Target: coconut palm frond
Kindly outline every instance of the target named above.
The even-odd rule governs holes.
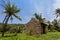
[[[34,15],[36,19],[39,19],[39,16],[36,12]]]
[[[6,3],[5,6],[5,10],[9,11],[11,7],[9,6],[12,6],[8,3]]]
[[[37,13],[33,14],[36,16],[34,17],[40,21],[42,20],[42,15],[38,15]]]
[[[15,12],[16,13],[20,12],[20,10],[18,9],[16,9]]]
[[[14,16],[21,21],[23,20],[19,17],[21,16],[18,16],[15,14],[12,15]]]
[[[12,10],[16,9],[15,8],[15,4],[12,4],[11,7]]]
[[[40,14],[40,15],[36,13],[34,15],[37,20],[38,20],[40,21],[38,22],[45,23],[46,19],[41,17],[43,16]]]
[[[7,11],[6,10],[2,10],[2,13],[7,13]]]
[[[56,13],[59,13],[60,15],[60,8],[58,8],[57,10],[56,8]]]
[[[13,15],[20,20],[22,19],[20,18],[15,14],[21,11],[14,5],[16,4],[10,4],[10,2],[9,0],[6,4],[5,2],[5,8],[4,6],[5,10],[3,10],[3,13],[5,13],[9,15],[7,16],[12,15]]]
[[[55,15],[56,13],[56,18],[60,16],[60,8],[58,8],[57,7],[56,11]]]

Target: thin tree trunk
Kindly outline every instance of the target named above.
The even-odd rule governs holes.
[[[6,29],[7,23],[10,17],[10,15],[6,20],[4,24],[3,25],[2,36],[3,38],[4,36],[4,34]]]
[[[6,15],[3,21],[3,23],[6,21],[7,17],[7,15]]]

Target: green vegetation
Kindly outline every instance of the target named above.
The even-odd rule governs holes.
[[[60,32],[49,32],[49,33],[41,35],[40,37],[30,36],[29,36],[24,33],[16,35],[18,36],[13,36],[13,34],[4,34],[7,36],[3,37],[0,36],[0,40],[58,40],[60,37]]]
[[[4,19],[3,21],[3,25],[2,36],[4,36],[5,31],[9,20],[10,18],[12,22],[13,18],[14,17],[15,17],[21,21],[21,18],[16,14],[21,11],[20,10],[15,4],[11,4],[10,1],[10,0],[6,2],[7,1],[2,0],[4,1],[4,5],[1,4],[1,5],[4,9],[3,8],[3,13],[6,14]]]
[[[4,9],[3,9],[3,12],[5,14],[5,17],[2,23],[0,23],[0,40],[58,40],[59,39],[60,40],[60,26],[58,25],[59,24],[59,21],[55,19],[51,23],[49,20],[48,21],[46,20],[47,19],[42,17],[43,16],[36,13],[34,15],[36,20],[37,19],[40,22],[38,23],[40,26],[39,27],[42,27],[43,26],[43,28],[40,29],[43,29],[43,33],[45,33],[45,26],[47,26],[47,28],[46,28],[48,32],[47,34],[43,34],[41,33],[41,35],[40,36],[35,35],[33,36],[33,35],[31,35],[32,33],[31,32],[33,32],[32,29],[30,30],[30,35],[26,35],[26,33],[23,33],[25,31],[25,24],[8,24],[9,19],[12,21],[14,16],[15,17],[20,20],[20,21],[23,20],[17,15],[18,12],[20,12],[20,9],[15,4],[11,4],[10,1],[8,1],[6,2],[3,0],[4,3],[4,5],[1,5]],[[56,9],[55,13],[57,17],[60,17],[60,8]],[[37,28],[35,31],[38,30]],[[44,25],[42,25],[42,22]],[[39,30],[40,32],[41,30]],[[57,32],[58,30],[59,32]],[[13,35],[16,34],[16,35]],[[49,32],[49,31],[51,31]],[[37,34],[39,34],[37,33]],[[4,34],[6,34],[4,35]],[[1,36],[1,35],[3,35]],[[46,24],[46,25],[45,25]],[[29,25],[28,25],[29,26]],[[32,25],[31,25],[32,26]],[[38,28],[38,27],[37,27]],[[2,33],[2,34],[1,34]]]
[[[9,24],[7,25],[6,30],[5,32],[7,32],[7,33],[13,33],[13,32],[16,32],[16,30],[17,30],[18,33],[22,32],[24,30],[25,24]],[[2,27],[2,23],[0,23],[0,34],[2,30],[4,28]],[[15,29],[17,29],[15,30]]]

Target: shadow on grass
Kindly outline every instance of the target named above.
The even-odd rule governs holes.
[[[18,35],[5,35],[4,38],[10,37],[14,37]],[[0,38],[3,38],[1,35]]]
[[[6,37],[14,37],[14,35],[5,35],[7,36],[3,36]]]

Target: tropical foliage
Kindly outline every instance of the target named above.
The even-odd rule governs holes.
[[[45,21],[47,19],[43,18],[42,19],[42,14],[38,15],[40,14],[35,13],[34,15],[36,19],[40,21],[41,23]]]
[[[58,17],[60,16],[60,8],[57,8],[55,12],[57,18]]]
[[[3,21],[3,25],[2,36],[4,36],[6,25],[7,27],[7,23],[10,17],[11,20],[13,20],[13,16],[20,20],[21,22],[21,18],[18,16],[17,15],[18,12],[20,12],[20,9],[16,7],[18,6],[14,5],[16,4],[12,4],[11,5],[10,0],[7,1],[9,2],[5,2],[4,0],[2,1],[5,3],[0,5],[4,8],[3,13],[6,14],[6,15]]]

